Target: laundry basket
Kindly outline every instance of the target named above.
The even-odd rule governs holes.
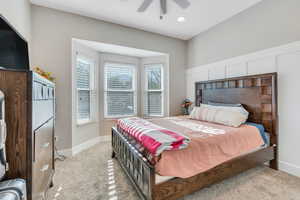
[[[26,200],[26,184],[25,180],[21,179],[13,179],[15,180],[11,180],[0,182],[0,200]]]

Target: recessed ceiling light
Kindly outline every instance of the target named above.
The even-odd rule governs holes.
[[[178,17],[177,20],[179,22],[185,22],[185,17]]]

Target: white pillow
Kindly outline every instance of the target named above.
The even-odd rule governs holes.
[[[199,106],[205,107],[214,108],[218,109],[216,108],[221,108],[223,110],[227,110],[235,112],[239,112],[243,114],[248,117],[249,113],[243,106],[237,107],[220,106],[218,106],[206,104],[202,104]]]
[[[194,107],[194,108],[190,115],[190,118],[198,120],[212,122],[229,126],[235,127],[239,127],[239,126],[247,121],[249,113],[242,107],[232,107],[214,106],[205,104],[201,104],[201,106],[199,107]]]

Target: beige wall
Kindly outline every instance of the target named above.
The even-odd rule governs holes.
[[[300,17],[300,0],[263,0],[262,2],[224,22],[199,35],[188,42],[188,66],[189,68],[226,59],[232,57],[246,54],[260,50],[269,48],[295,41],[300,40],[300,25],[299,21]]]
[[[170,110],[171,116],[180,112],[180,103],[185,97],[185,79],[183,75],[185,71],[187,46],[185,41],[159,35],[97,20],[37,6],[32,6],[32,52],[31,61],[32,65],[39,65],[44,69],[52,72],[57,79],[57,125],[56,133],[59,137],[58,145],[60,149],[72,148],[72,127],[71,82],[71,50],[72,38],[76,38],[120,45],[136,48],[162,52],[170,55]]]
[[[1,0],[0,7],[0,15],[4,16],[9,22],[12,26],[13,25],[16,30],[29,42],[31,37],[30,30],[31,32],[30,17],[30,8],[31,8],[30,4],[28,0]]]

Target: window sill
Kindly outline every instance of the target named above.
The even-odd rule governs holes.
[[[166,116],[162,115],[147,115],[143,117],[146,119],[157,118],[163,118]]]
[[[85,126],[88,125],[96,123],[98,121],[92,120],[78,120],[77,123],[77,127]]]
[[[104,119],[109,120],[116,120],[122,118],[137,117],[137,115],[125,115],[121,116],[104,116]]]

